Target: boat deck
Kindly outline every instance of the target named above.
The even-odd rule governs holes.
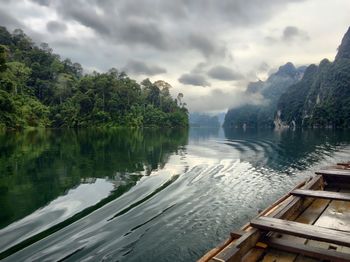
[[[317,172],[313,178],[300,184],[261,213],[239,231],[231,233],[230,237],[222,244],[209,252],[201,258],[198,262],[214,262],[239,261],[252,262],[256,261],[271,262],[299,262],[304,261],[308,262],[321,261],[350,261],[350,163],[339,163],[339,164]]]

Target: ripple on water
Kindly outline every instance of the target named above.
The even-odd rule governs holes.
[[[128,192],[85,217],[6,259],[5,261],[34,260],[58,260],[64,258],[68,261],[86,261],[105,260],[128,261],[192,261],[199,257],[206,250],[214,246],[228,235],[229,231],[239,228],[262,209],[289,190],[298,182],[308,177],[317,166],[334,162],[337,159],[346,159],[350,152],[348,144],[334,146],[334,143],[317,143],[309,138],[301,143],[295,143],[300,138],[295,134],[287,139],[283,134],[273,133],[262,137],[251,136],[244,140],[244,135],[236,138],[193,140],[184,148],[182,153],[170,155],[167,163],[152,171],[150,176],[144,177]]]

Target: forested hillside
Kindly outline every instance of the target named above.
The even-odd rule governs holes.
[[[167,126],[171,127],[188,125],[188,113],[182,100],[183,94],[179,94],[176,100],[169,93],[170,85],[162,80],[152,83],[148,78],[139,83],[113,68],[105,73],[94,72],[90,74],[84,74],[82,66],[67,59],[61,59],[59,55],[53,53],[52,49],[45,43],[38,46],[21,30],[17,29],[11,34],[4,27],[0,27],[0,129],[6,128],[17,129],[29,127],[49,127],[58,128],[65,127],[116,126],[148,127]]]
[[[281,97],[278,103],[278,110],[276,116],[275,123],[277,128],[288,127],[330,127],[335,128],[350,127],[350,27],[342,41],[334,62],[331,62],[326,59],[322,60],[319,66],[311,65],[306,69],[303,79],[298,83],[290,87]]]
[[[300,80],[306,67],[297,68],[290,62],[278,68],[280,69],[275,73],[270,75],[268,79],[264,83],[264,81],[253,82],[249,84],[246,90],[247,95],[260,93],[264,99],[264,103],[260,105],[247,104],[237,108],[229,109],[225,117],[224,126],[229,128],[233,127],[236,128],[240,128],[244,126],[250,128],[259,128],[257,127],[270,128],[274,126],[274,117],[277,107],[277,103],[282,93],[286,91],[289,86]]]
[[[219,117],[216,115],[210,115],[202,113],[190,113],[189,118],[190,125],[196,127],[220,127]]]

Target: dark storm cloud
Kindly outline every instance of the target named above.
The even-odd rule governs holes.
[[[62,32],[66,31],[67,27],[65,24],[57,21],[49,21],[46,25],[48,31],[52,33],[55,33]]]
[[[181,83],[185,85],[203,86],[203,87],[207,86],[211,86],[210,85],[209,81],[208,83],[204,76],[197,74],[184,74],[177,80]]]
[[[142,61],[130,60],[125,67],[125,71],[129,73],[129,72],[137,74],[142,74],[146,75],[151,76],[159,74],[166,73],[167,72],[165,68],[160,67],[156,66],[148,65]]]
[[[212,78],[224,81],[228,81],[239,80],[243,78],[243,76],[239,73],[238,73],[227,67],[223,66],[216,66],[214,67],[208,71],[208,75]]]
[[[292,41],[296,39],[307,40],[309,39],[309,37],[307,33],[294,26],[286,26],[283,31],[282,40],[287,41]]]

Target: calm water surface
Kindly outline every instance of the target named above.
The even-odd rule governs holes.
[[[229,232],[240,227],[264,208],[322,166],[350,159],[350,134],[346,131],[319,130],[274,132],[270,131],[227,131],[216,129],[193,128],[188,132],[183,130],[141,131],[132,130],[36,131],[21,133],[0,134],[0,258],[9,261],[194,261],[228,236]]]

